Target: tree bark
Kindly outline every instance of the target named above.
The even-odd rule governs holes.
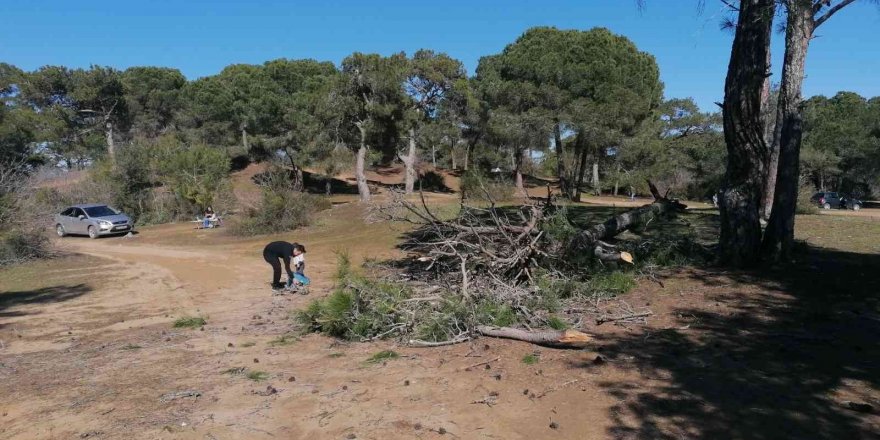
[[[597,196],[601,196],[601,191],[599,177],[599,165],[598,161],[594,161],[592,167],[592,185]]]
[[[774,110],[771,108],[772,98],[770,77],[768,76],[765,80],[764,86],[762,92],[762,118],[765,124],[765,138],[769,151],[769,158],[765,173],[764,192],[761,207],[761,215],[764,220],[768,220],[771,214],[776,182],[779,154],[779,145],[783,114],[781,108],[778,104],[779,99],[776,100],[777,104]],[[768,49],[768,66],[770,63],[770,52]],[[775,111],[771,115],[771,109]]]
[[[609,219],[604,222],[579,231],[568,245],[567,252],[572,253],[590,252],[599,257],[607,256],[608,251],[603,249],[602,240],[607,240],[639,224],[644,224],[652,219],[677,213],[685,210],[686,206],[675,200],[669,199],[665,196],[661,196],[654,185],[649,182],[651,192],[655,199],[653,203],[625,212]]]
[[[108,156],[112,164],[115,166],[116,161],[115,150],[114,135],[114,131],[113,122],[107,121],[105,125],[105,132],[107,147]]]
[[[329,197],[332,193],[332,178],[328,177],[325,181],[325,194]]]
[[[413,193],[416,176],[415,164],[416,160],[416,149],[415,128],[410,126],[409,132],[408,151],[407,155],[401,157],[405,167],[405,193],[409,194]]]
[[[245,152],[249,151],[248,137],[247,134],[246,127],[242,125],[241,128],[242,144],[245,151]]]
[[[562,194],[570,195],[565,172],[566,172],[564,160],[564,150],[563,141],[561,135],[561,122],[556,118],[554,125],[554,138],[555,150],[557,157],[557,175],[559,182],[560,190]]]
[[[432,153],[432,165],[436,170],[436,148],[434,144],[432,143],[431,147]]]
[[[522,168],[524,151],[518,148],[514,148],[514,157],[515,177],[515,181],[516,189],[521,193],[525,194],[525,190],[523,182]]]
[[[367,151],[366,140],[366,128],[361,124],[357,124],[360,132],[360,144],[356,158],[356,179],[361,202],[369,202],[371,198],[370,190],[367,181],[365,173],[365,163]]]
[[[765,233],[761,251],[766,261],[777,261],[790,258],[794,237],[794,225],[798,188],[799,166],[799,158],[803,126],[801,107],[802,98],[801,94],[806,56],[815,25],[812,1],[789,1],[786,34],[786,46],[779,106],[783,115],[779,151],[779,165],[771,215]]]
[[[476,331],[485,336],[510,339],[522,341],[544,346],[558,348],[583,348],[592,340],[591,336],[573,329],[561,330],[530,331],[506,327],[483,326],[478,326]]]
[[[770,73],[767,60],[776,0],[742,0],[725,84],[725,97],[723,107],[724,134],[728,155],[724,184],[721,193],[721,207],[720,262],[735,266],[746,266],[756,263],[761,244],[761,228],[759,220],[759,209],[763,192],[764,170],[769,156],[761,116],[761,96],[765,78]]]

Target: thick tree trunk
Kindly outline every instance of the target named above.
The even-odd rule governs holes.
[[[592,340],[591,336],[573,329],[559,330],[530,331],[506,327],[483,326],[478,326],[476,331],[485,336],[510,339],[527,342],[543,346],[558,348],[583,348]]]
[[[105,125],[105,132],[107,147],[108,156],[112,164],[115,166],[116,160],[115,152],[114,133],[114,128],[112,122],[107,121]]]
[[[249,151],[248,137],[247,134],[246,127],[242,125],[241,129],[242,143],[243,147],[246,152]]]
[[[369,202],[371,198],[370,190],[367,181],[365,173],[365,164],[367,151],[366,140],[366,129],[362,124],[358,126],[360,133],[360,144],[356,158],[356,179],[361,202]]]
[[[649,182],[649,186],[655,199],[653,203],[623,213],[609,219],[604,222],[579,231],[568,245],[568,253],[576,253],[589,252],[605,260],[622,260],[631,262],[631,258],[628,254],[609,251],[606,247],[602,245],[602,240],[609,239],[636,225],[645,224],[650,220],[655,218],[674,214],[685,210],[686,206],[675,200],[670,200],[665,196],[661,196],[654,185]]]
[[[432,153],[432,167],[436,169],[437,165],[436,164],[436,148],[434,144],[432,143],[431,147]]]
[[[765,138],[769,151],[769,158],[765,173],[764,189],[761,207],[761,215],[764,220],[768,220],[771,214],[776,182],[779,154],[779,144],[783,114],[781,108],[778,104],[779,98],[776,99],[776,107],[773,106],[770,77],[768,76],[765,80],[764,86],[762,92],[762,118],[764,122]],[[768,66],[770,62],[770,52],[768,49]]]
[[[453,171],[457,170],[457,166],[455,150],[453,148],[451,155],[451,167]]]
[[[328,177],[325,181],[325,194],[329,197],[332,193],[332,178]]]
[[[559,184],[561,193],[571,196],[568,186],[568,183],[566,177],[566,172],[564,160],[564,148],[561,133],[561,126],[559,121],[557,118],[554,125],[554,138],[555,150],[557,157],[557,176],[559,180]]]
[[[725,85],[725,97],[723,107],[724,134],[728,155],[725,179],[721,194],[721,213],[720,262],[736,266],[744,266],[756,263],[761,243],[761,228],[759,220],[759,209],[763,193],[764,171],[769,156],[761,117],[761,96],[765,78],[770,73],[767,61],[776,0],[742,0]]]
[[[786,34],[786,46],[779,106],[783,114],[779,151],[779,163],[772,210],[762,245],[762,254],[766,261],[777,261],[790,258],[794,237],[794,226],[798,187],[800,146],[802,138],[803,122],[801,108],[801,92],[804,76],[805,60],[814,29],[812,2],[789,1]]]

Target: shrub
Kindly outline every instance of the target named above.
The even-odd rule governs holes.
[[[814,215],[819,213],[819,210],[815,203],[811,199],[811,198],[815,191],[815,189],[808,179],[803,176],[799,177],[798,195],[796,205],[796,213],[804,215]]]
[[[221,150],[204,146],[172,146],[160,149],[160,154],[155,162],[159,176],[165,185],[182,203],[190,205],[196,211],[213,204],[216,195],[230,168],[230,162],[225,152]]]
[[[44,258],[53,254],[51,245],[44,232],[39,229],[24,230],[16,228],[5,232],[0,232],[0,267],[24,262],[37,259]]]
[[[508,201],[514,198],[514,186],[508,179],[501,177],[489,177],[475,168],[464,173],[460,184],[462,197],[472,199],[497,202]]]
[[[308,225],[313,221],[313,216],[317,211],[331,208],[331,202],[326,197],[295,191],[286,177],[276,176],[268,178],[263,187],[261,200],[257,207],[245,210],[237,221],[232,224],[231,230],[234,235],[249,236],[287,231]]]

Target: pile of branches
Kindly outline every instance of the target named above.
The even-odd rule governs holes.
[[[524,205],[502,209],[486,194],[488,202],[486,206],[469,206],[462,202],[456,215],[447,219],[431,210],[422,193],[419,201],[413,201],[400,192],[390,192],[389,202],[371,207],[370,217],[374,220],[415,223],[416,227],[402,247],[411,253],[416,261],[424,263],[423,271],[447,279],[456,272],[460,289],[464,296],[471,296],[470,285],[482,277],[481,283],[510,287],[535,284],[535,272],[548,273],[564,278],[583,275],[584,262],[594,260],[604,263],[633,263],[632,255],[605,241],[637,225],[645,224],[656,218],[683,211],[686,206],[659,193],[654,185],[648,182],[655,199],[653,203],[614,216],[603,222],[584,229],[575,229],[559,212],[559,208],[549,188],[547,197],[536,200],[530,198]],[[561,222],[565,225],[563,234],[558,230]]]
[[[412,255],[403,263],[406,270],[402,277],[429,299],[442,299],[422,287],[445,284],[444,292],[460,292],[459,298],[474,304],[502,304],[524,319],[518,320],[526,327],[547,319],[524,305],[541,293],[538,284],[549,279],[562,282],[590,278],[590,270],[598,265],[633,264],[633,256],[606,241],[626,230],[684,210],[684,205],[662,194],[649,182],[655,202],[620,214],[587,228],[576,228],[569,221],[549,190],[545,198],[529,199],[522,205],[499,207],[485,190],[487,203],[481,206],[466,205],[463,200],[455,213],[438,212],[444,209],[431,208],[422,194],[418,199],[409,198],[400,192],[390,192],[386,203],[373,205],[368,217],[375,221],[407,222],[416,226],[402,247]],[[523,340],[544,345],[569,347],[581,346],[589,340],[589,336],[574,330],[536,331],[505,327],[494,327],[469,320],[468,333]],[[468,338],[461,333],[450,340],[457,343]],[[621,315],[607,321],[620,320]]]

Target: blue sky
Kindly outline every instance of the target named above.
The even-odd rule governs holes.
[[[698,0],[646,0],[646,9],[639,11],[635,0],[525,1],[469,1],[447,0],[443,2],[379,1],[164,0],[144,1],[0,0],[0,60],[30,70],[50,63],[82,68],[94,63],[121,68],[137,65],[175,66],[191,79],[219,72],[224,66],[234,63],[257,63],[276,58],[311,58],[337,62],[353,51],[389,53],[427,48],[445,52],[463,61],[472,74],[480,56],[499,52],[526,29],[533,26],[585,29],[601,26],[632,39],[640,49],[656,55],[668,98],[693,96],[704,110],[715,110],[714,101],[721,101],[732,33],[718,29],[723,15],[719,0],[705,0],[705,9],[697,11]],[[809,52],[804,95],[832,94],[839,90],[851,90],[866,96],[880,96],[880,6],[861,0],[838,13],[819,30]],[[778,76],[783,48],[779,34],[774,45],[774,66]]]

